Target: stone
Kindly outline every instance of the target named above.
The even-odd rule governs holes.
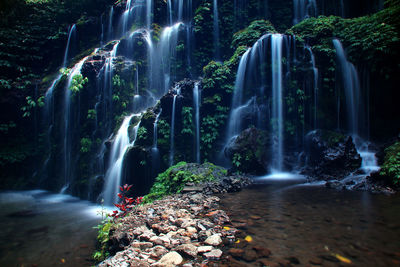
[[[243,256],[244,252],[244,251],[245,250],[236,248],[232,248],[230,249],[229,249],[228,253],[234,257],[237,258],[241,258]]]
[[[131,247],[136,248],[138,248],[144,250],[144,249],[153,247],[153,243],[149,242],[141,242],[135,241],[131,243]]]
[[[167,253],[168,253],[168,251],[165,247],[161,246],[156,246],[152,248],[150,253],[150,257],[154,259],[159,259],[164,255]]]
[[[144,231],[139,237],[139,241],[140,240],[150,241],[150,239],[155,236],[156,236],[154,232],[150,230],[148,230]]]
[[[222,242],[222,238],[221,240],[220,234],[215,234],[210,236],[203,242],[209,245],[216,246],[220,245]]]
[[[212,260],[219,260],[221,257],[223,253],[220,249],[214,249],[210,251],[211,252],[204,253],[204,255],[207,259]]]
[[[175,250],[193,258],[197,256],[198,252],[198,251],[197,247],[192,244],[184,244],[179,246],[175,249]]]
[[[299,262],[298,258],[292,256],[285,259],[289,260],[292,264],[300,264],[300,260]]]
[[[252,249],[246,249],[244,252],[243,256],[242,257],[245,261],[250,262],[255,261],[258,257],[257,258],[257,253]]]
[[[190,226],[186,228],[187,232],[191,234],[197,233],[197,229],[193,227]]]
[[[156,264],[162,265],[165,266],[175,266],[180,264],[184,261],[183,260],[182,256],[178,253],[174,251],[173,251],[164,255]]]
[[[198,253],[202,253],[209,252],[213,249],[213,246],[201,246],[197,248]]]
[[[259,258],[260,257],[269,257],[271,253],[272,252],[268,249],[260,246],[254,246],[253,248],[256,252]]]
[[[315,257],[314,257],[310,259],[309,262],[314,265],[322,265],[323,261],[322,259]]]
[[[271,261],[266,259],[260,259],[257,261],[260,265],[261,266],[276,267],[280,267],[280,264]]]

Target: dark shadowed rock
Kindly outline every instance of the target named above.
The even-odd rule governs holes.
[[[307,134],[305,141],[306,145],[307,167],[303,170],[303,174],[318,180],[341,179],[347,176],[361,167],[361,158],[357,151],[352,139],[350,136],[345,136],[339,133],[323,130],[316,130]]]

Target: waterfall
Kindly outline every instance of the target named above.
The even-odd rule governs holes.
[[[195,110],[195,123],[196,127],[195,138],[195,159],[197,163],[200,163],[200,115],[200,108],[201,96],[199,90],[199,82],[196,82],[194,86],[193,94],[193,98]]]
[[[358,73],[354,65],[347,60],[346,54],[342,45],[338,39],[334,39],[333,41],[340,67],[343,87],[345,93],[347,117],[348,119],[348,130],[354,141],[356,148],[362,159],[362,163],[361,170],[366,174],[362,177],[368,176],[371,172],[379,170],[375,153],[370,151],[369,148],[370,143],[362,138],[362,134],[361,129],[368,127],[368,122],[364,119],[365,115],[363,109],[361,91]]]
[[[113,16],[114,10],[112,5],[109,12],[108,26],[107,31],[107,40],[112,40],[113,36]]]
[[[317,129],[317,119],[318,101],[318,74],[319,76],[318,69],[316,66],[315,57],[311,49],[311,47],[307,46],[306,47],[306,48],[309,52],[310,53],[311,61],[310,63],[312,64],[314,80],[313,79],[314,99],[314,129]]]
[[[272,100],[273,98],[272,107],[272,119],[276,122],[274,127],[272,136],[274,141],[273,143],[277,142],[277,144],[273,144],[272,151],[275,158],[273,165],[274,170],[282,171],[283,163],[283,96],[282,92],[283,88],[282,83],[282,46],[283,36],[279,34],[273,34],[271,37],[271,51],[272,57],[271,61],[272,67]]]
[[[346,55],[342,45],[338,39],[334,39],[333,43],[336,50],[337,58],[340,66],[341,74],[345,95],[347,112],[348,116],[348,129],[351,135],[359,135],[359,118],[360,102],[359,104],[360,96],[360,84],[357,71],[355,67],[351,62],[347,61]]]
[[[220,36],[219,29],[218,8],[218,0],[214,0],[213,3],[213,26],[214,52],[214,59],[217,61],[221,60],[220,59],[220,49],[219,40]]]
[[[316,0],[293,0],[294,14],[293,23],[294,25],[309,17],[314,17],[318,15],[317,11],[317,7]]]
[[[153,0],[146,0],[146,25],[147,29],[149,29],[151,28],[152,20],[153,4]]]
[[[173,98],[172,110],[171,119],[170,139],[170,150],[169,161],[169,165],[172,166],[174,162],[174,148],[175,150],[174,143],[175,125],[175,117],[176,101],[177,95],[175,94]]]
[[[71,43],[71,39],[76,35],[76,26],[74,23],[70,28],[66,47],[63,62],[62,68],[63,66],[63,68],[67,66],[67,62],[68,60],[70,47]]]
[[[153,128],[153,146],[151,150],[152,152],[152,175],[153,177],[157,174],[160,167],[160,156],[158,146],[158,123],[162,110],[160,110],[160,111],[156,117]]]
[[[184,25],[183,23],[179,22],[174,25],[170,27],[166,27],[162,33],[160,38],[158,56],[158,60],[154,63],[156,64],[155,68],[158,68],[162,66],[162,75],[163,79],[162,84],[163,92],[160,94],[165,94],[171,86],[171,58],[175,58],[176,52],[176,48],[178,39],[178,35],[180,26]],[[161,62],[157,61],[161,59]]]
[[[73,135],[74,125],[79,125],[79,122],[71,121],[72,110],[71,109],[71,100],[72,94],[70,88],[72,84],[73,78],[81,73],[81,69],[85,61],[87,60],[88,56],[87,56],[74,66],[69,75],[68,78],[67,84],[65,88],[64,95],[64,127],[63,142],[64,178],[64,186],[60,193],[64,193],[69,187],[70,183],[73,179],[73,165],[71,161],[72,157],[71,150]]]
[[[125,154],[130,147],[134,145],[136,138],[137,132],[140,122],[133,128],[134,134],[133,132],[134,137],[132,142],[130,142],[129,128],[131,120],[134,116],[138,116],[141,114],[132,114],[126,117],[125,118],[114,140],[111,150],[109,165],[105,178],[104,191],[103,189],[104,204],[107,206],[111,206],[115,203],[117,203],[118,197],[119,187],[121,183],[122,175],[122,170],[123,162]]]
[[[242,103],[246,70],[248,62],[251,49],[248,49],[243,55],[240,60],[237,73],[235,82],[235,86],[232,99],[231,109],[228,122],[226,138],[226,144],[228,144],[232,138],[240,133],[241,120],[240,113],[242,112],[238,112],[242,109]]]

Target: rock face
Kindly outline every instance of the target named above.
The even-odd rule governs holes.
[[[314,179],[319,180],[341,179],[360,168],[361,164],[361,158],[356,149],[352,139],[350,136],[345,136],[335,132],[320,130],[316,130],[307,134],[305,142],[306,161],[307,165],[302,173]]]
[[[100,267],[109,266],[176,266],[184,262],[193,266],[200,266],[197,264],[207,260],[217,260],[221,258],[223,253],[218,247],[227,242],[234,242],[238,230],[231,225],[230,220],[224,211],[218,209],[219,198],[215,196],[209,196],[201,193],[194,192],[180,195],[169,196],[137,208],[125,217],[120,219],[110,234],[110,244],[113,252],[121,251],[99,264]]]
[[[268,163],[270,162],[271,156],[270,150],[271,144],[270,138],[269,134],[265,131],[257,129],[253,127],[245,130],[238,136],[230,142],[228,146],[225,150],[225,155],[233,162],[234,169],[246,173],[259,175],[267,173],[268,169]]]

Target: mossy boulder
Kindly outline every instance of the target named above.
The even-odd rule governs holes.
[[[246,28],[234,34],[231,46],[234,50],[240,46],[245,46],[249,47],[253,45],[262,35],[269,33],[276,33],[276,31],[272,24],[269,21],[265,20],[255,20]]]
[[[314,179],[321,180],[342,179],[359,169],[361,166],[361,158],[356,149],[355,145],[351,136],[347,136],[336,132],[325,130],[314,130],[306,135],[305,142],[305,152],[307,160],[307,166],[303,171],[304,174]]]
[[[155,182],[150,191],[150,192],[145,198],[148,202],[162,197],[166,195],[172,194],[179,193],[183,190],[186,184],[196,185],[221,179],[227,175],[227,170],[223,168],[210,163],[199,164],[193,163],[179,162],[179,163],[169,168],[164,172],[158,175]]]
[[[238,136],[231,141],[225,150],[225,155],[229,158],[232,163],[233,171],[239,171],[243,173],[247,173],[251,174],[260,175],[267,173],[268,169],[268,163],[270,162],[271,156],[270,150],[271,144],[271,140],[269,135],[267,131],[260,130],[256,128],[252,127],[245,130]]]

